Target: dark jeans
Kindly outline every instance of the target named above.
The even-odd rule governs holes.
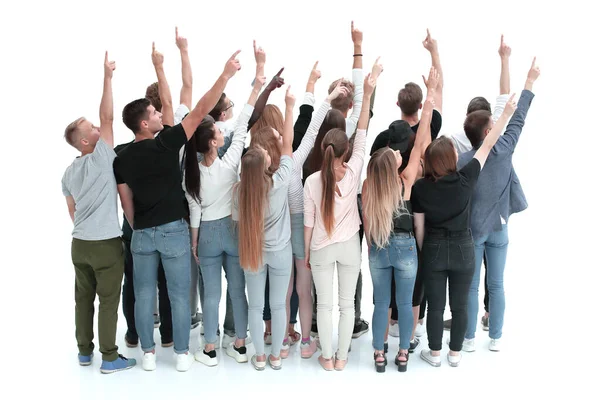
[[[123,239],[125,258],[125,263],[124,278],[122,296],[122,310],[127,323],[127,332],[126,334],[128,341],[137,343],[138,339],[138,335],[135,323],[135,299],[133,283],[133,260],[130,248],[131,243],[124,234]],[[160,325],[161,343],[169,343],[173,341],[173,334],[171,308],[170,301],[168,295],[165,273],[161,262],[158,269],[158,293]],[[124,222],[123,230],[125,234],[126,229],[125,224],[128,222]]]
[[[296,291],[296,268],[292,267],[294,279],[293,286],[293,291],[290,300],[290,315],[289,324],[297,324],[297,317],[299,306],[299,300],[298,295]],[[265,295],[263,315],[263,321],[271,321],[271,313],[269,301],[269,279],[267,274],[265,289]]]
[[[467,309],[469,292],[474,272],[475,261],[474,244],[470,230],[458,231],[451,231],[436,229],[428,229],[425,234],[422,253],[425,288],[425,293],[428,303],[427,331],[430,350],[439,351],[442,347],[443,325],[443,315],[446,304],[446,286],[449,285],[449,297],[452,316],[450,347],[451,351],[461,351],[467,327]]]

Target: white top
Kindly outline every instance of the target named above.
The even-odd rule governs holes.
[[[246,104],[237,120],[231,145],[222,158],[217,158],[208,168],[199,161],[200,177],[200,193],[201,203],[199,203],[186,191],[184,178],[182,183],[189,206],[190,212],[190,224],[192,228],[198,228],[201,220],[208,221],[224,218],[232,214],[232,188],[238,180],[238,170],[247,133],[248,123],[254,109],[252,105]]]
[[[235,120],[232,118],[226,121],[217,121],[215,122],[216,126],[220,129],[224,136],[224,137],[228,137],[232,135],[235,129]]]
[[[312,118],[309,127],[298,148],[293,154],[293,171],[288,191],[290,214],[300,214],[304,212],[304,197],[302,181],[302,174],[303,166],[314,145],[316,137],[326,115],[330,108],[330,103],[324,101],[316,113]]]

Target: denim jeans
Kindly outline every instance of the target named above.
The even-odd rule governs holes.
[[[495,231],[485,236],[474,239],[475,249],[475,269],[471,286],[470,286],[468,302],[468,320],[466,338],[470,339],[474,338],[477,325],[477,317],[479,309],[478,299],[481,267],[484,251],[487,259],[487,283],[489,294],[489,308],[490,312],[489,321],[489,337],[493,339],[501,339],[505,307],[505,297],[503,281],[509,240],[507,225],[504,224],[501,231]]]
[[[290,299],[290,315],[289,324],[296,324],[299,306],[299,300],[297,292],[295,288],[296,284],[296,273],[295,268],[293,270],[294,280],[293,284],[294,286],[291,298]],[[265,291],[265,303],[263,313],[263,321],[271,321],[271,312],[269,300],[269,279],[267,275]]]
[[[442,347],[443,325],[443,315],[446,303],[446,287],[449,286],[449,297],[452,320],[450,339],[450,350],[455,351],[461,351],[467,327],[467,309],[469,289],[473,278],[475,260],[473,239],[470,230],[458,231],[451,231],[436,229],[426,229],[422,253],[424,274],[425,294],[428,303],[427,332],[430,350],[439,351]]]
[[[412,299],[418,265],[416,243],[413,234],[405,234],[392,234],[388,245],[383,250],[372,244],[369,250],[369,263],[373,285],[375,305],[372,322],[373,336],[373,346],[375,350],[384,350],[384,337],[388,322],[388,311],[390,304],[392,275],[395,281],[395,296],[398,313],[398,322],[400,334],[399,341],[400,349],[409,349],[413,326]]]
[[[236,332],[236,336],[241,339],[246,339],[246,328],[248,320],[248,305],[245,292],[245,277],[239,263],[237,230],[233,225],[233,219],[229,216],[221,219],[210,221],[202,221],[200,225],[199,234],[198,255],[204,284],[204,294],[203,315],[205,344],[217,344],[217,331],[219,324],[219,307],[221,296],[221,272],[224,267],[227,282],[227,290],[231,298],[233,309]]]
[[[156,299],[156,285],[159,265],[161,261],[164,268],[171,307],[173,328],[174,351],[178,354],[186,353],[189,349],[190,322],[190,237],[188,225],[184,218],[155,227],[134,230],[131,245],[134,267],[135,318],[136,326],[141,341],[142,351],[151,352],[155,346],[153,335],[154,326],[153,315]]]

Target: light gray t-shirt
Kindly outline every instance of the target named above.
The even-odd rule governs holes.
[[[288,189],[292,175],[294,163],[290,156],[285,155],[281,157],[280,166],[273,176],[273,185],[269,192],[268,205],[265,216],[264,229],[264,251],[272,252],[283,250],[291,240],[291,233],[290,212],[288,202]],[[238,197],[233,200],[232,220],[239,221]]]
[[[113,149],[103,140],[99,139],[93,152],[81,157],[77,157],[64,173],[62,180],[62,191],[65,196],[72,196],[75,202],[74,227],[72,234],[74,238],[82,240],[102,240],[120,237],[122,233],[119,223],[117,203],[117,187],[112,165],[116,155]]]

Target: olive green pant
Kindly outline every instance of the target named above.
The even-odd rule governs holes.
[[[121,237],[111,239],[95,241],[72,239],[71,255],[75,270],[75,314],[76,338],[80,354],[86,356],[92,354],[94,347],[93,341],[94,335],[93,323],[95,310],[94,305],[96,293],[99,299],[98,326],[99,345],[103,361],[115,361],[118,357],[118,348],[116,344],[117,316],[124,270],[124,252]]]

